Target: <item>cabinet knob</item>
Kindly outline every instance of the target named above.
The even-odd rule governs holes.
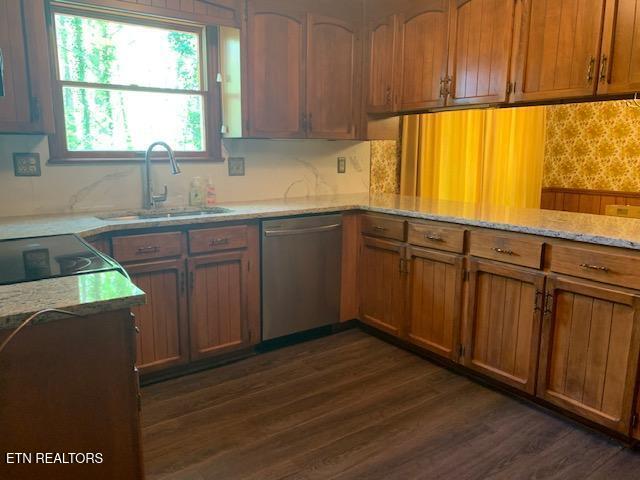
[[[589,61],[587,71],[587,82],[590,83],[593,81],[594,77],[594,73],[596,58],[592,56]]]
[[[442,237],[436,234],[425,234],[424,237],[425,239],[436,242],[442,242],[444,241]]]
[[[507,255],[514,255],[514,253],[512,250],[499,248],[500,247],[494,247],[491,249],[497,253]]]

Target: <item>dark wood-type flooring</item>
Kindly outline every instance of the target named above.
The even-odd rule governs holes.
[[[237,363],[147,387],[143,391],[143,441],[147,476],[151,479],[191,480],[272,479],[510,479],[640,479],[640,455],[612,439],[474,382],[355,329],[260,355]]]

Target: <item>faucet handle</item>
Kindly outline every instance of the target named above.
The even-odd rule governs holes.
[[[152,199],[154,204],[157,203],[165,202],[167,200],[168,196],[168,189],[167,185],[164,185],[164,189],[163,194],[159,195],[152,195]]]

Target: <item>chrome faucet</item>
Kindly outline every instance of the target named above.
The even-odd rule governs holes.
[[[151,178],[151,154],[156,146],[161,146],[167,150],[171,167],[171,171],[173,175],[177,175],[181,173],[180,168],[176,160],[173,150],[167,143],[160,141],[151,144],[148,148],[145,155],[145,163],[143,183],[143,209],[151,209],[156,207],[158,203],[166,202],[169,188],[165,184],[163,194],[154,196]]]

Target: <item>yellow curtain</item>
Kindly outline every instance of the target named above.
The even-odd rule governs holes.
[[[545,111],[542,106],[511,109],[468,110],[408,116],[403,119],[403,131],[401,185],[401,194],[437,199],[518,207],[538,208],[540,204],[544,150]]]

